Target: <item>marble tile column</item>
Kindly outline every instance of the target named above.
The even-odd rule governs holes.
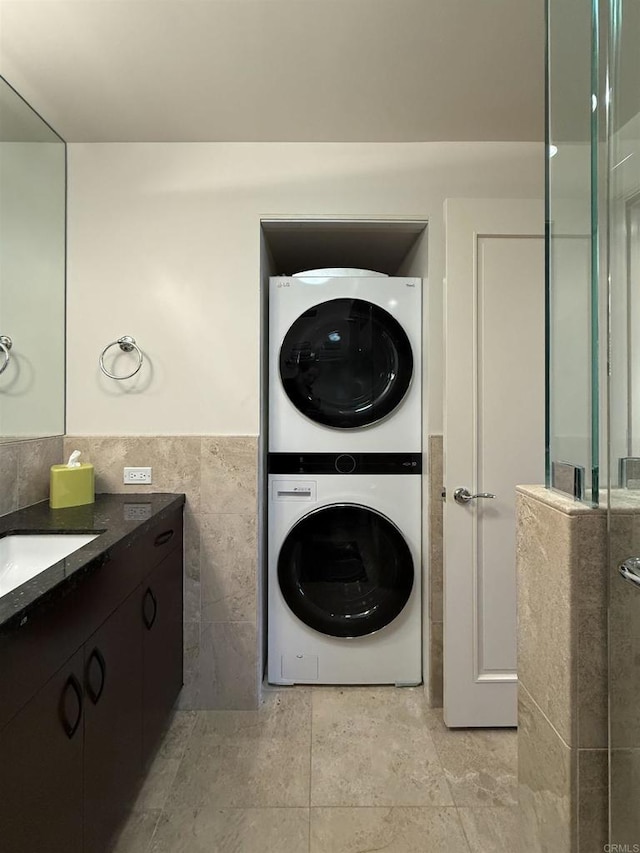
[[[640,843],[640,811],[638,807],[638,793],[640,789],[640,644],[640,591],[619,576],[618,566],[629,557],[640,555],[640,499],[636,490],[629,492],[612,492],[612,504],[615,508],[611,514],[610,524],[611,552],[610,569],[611,573],[610,594],[610,662],[611,718],[610,723],[611,755],[612,843],[620,844],[620,849],[634,850]]]
[[[184,623],[185,653],[185,684],[180,699],[180,707],[186,709],[254,709],[258,704],[259,666],[257,654],[257,608],[256,603],[257,573],[257,436],[66,436],[64,445],[66,454],[77,448],[83,452],[83,460],[93,462],[96,472],[96,490],[100,492],[139,493],[165,491],[185,493],[185,594]],[[154,483],[150,486],[123,486],[123,466],[151,466]]]
[[[530,853],[601,853],[607,840],[607,688],[607,535],[605,510],[588,507],[540,486],[518,488],[517,510],[518,654],[519,694],[518,735],[519,794],[523,836],[530,840]]]

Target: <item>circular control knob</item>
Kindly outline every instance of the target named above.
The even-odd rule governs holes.
[[[356,461],[353,456],[346,454],[342,454],[336,458],[335,465],[336,471],[340,473],[347,474],[352,473],[356,467]]]

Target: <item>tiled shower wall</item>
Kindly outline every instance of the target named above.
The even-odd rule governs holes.
[[[23,440],[0,444],[0,516],[49,498],[49,480],[50,466],[63,461],[63,436],[48,438]]]
[[[610,616],[609,621],[610,641],[610,720],[612,832],[611,843],[619,845],[619,850],[636,850],[640,841],[640,811],[637,806],[637,793],[640,789],[640,716],[638,709],[640,702],[640,591],[620,577],[619,566],[625,559],[640,554],[640,513],[638,507],[638,492],[634,490],[625,494],[612,494],[612,501],[616,508],[610,515]]]
[[[182,492],[186,494],[185,525],[185,685],[180,698],[181,707],[192,709],[249,709],[257,707],[259,676],[256,591],[257,583],[257,436],[66,436],[64,442],[65,456],[75,449],[82,451],[82,460],[93,463],[96,473],[96,491],[132,494],[148,492]],[[152,466],[154,483],[150,486],[123,486],[123,466]]]

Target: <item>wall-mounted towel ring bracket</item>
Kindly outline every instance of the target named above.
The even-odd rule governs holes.
[[[107,345],[103,350],[100,356],[99,365],[102,372],[109,378],[117,380],[124,380],[133,377],[140,369],[143,363],[143,354],[133,337],[126,335]],[[136,350],[138,358],[137,365],[131,373],[121,376],[116,375],[110,372],[105,368],[104,361],[104,357],[108,350],[115,346],[119,346],[120,350],[127,353]]]

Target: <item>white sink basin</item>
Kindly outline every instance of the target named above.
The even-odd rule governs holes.
[[[0,539],[0,597],[7,594],[46,569],[95,539],[100,534],[57,534],[10,534]]]

